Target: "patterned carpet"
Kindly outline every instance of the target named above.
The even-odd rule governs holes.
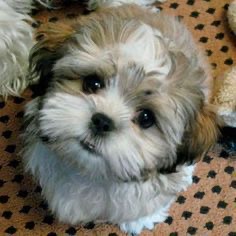
[[[59,223],[50,213],[40,194],[41,188],[32,182],[31,176],[25,175],[22,167],[21,158],[18,154],[21,147],[19,135],[22,121],[24,103],[32,97],[31,91],[26,91],[23,98],[12,98],[5,102],[0,102],[0,222],[0,235],[45,235],[50,236],[63,235],[108,236],[126,235],[115,226],[106,224],[96,225],[92,222],[84,226],[73,227]],[[142,236],[183,236],[188,235],[211,236],[236,236],[236,165],[235,156],[232,151],[235,147],[236,129],[225,129],[219,144],[198,163],[193,179],[194,183],[187,191],[180,194],[170,210],[170,214],[165,223],[157,225],[153,232],[143,231]],[[221,74],[236,62],[236,39],[227,27],[226,12],[230,0],[170,0],[161,6],[161,10],[180,17],[192,32],[196,40],[206,53],[212,66],[212,73],[214,77]],[[66,11],[55,11],[33,12],[37,21],[36,28],[49,21],[56,23],[64,18],[72,18],[84,11],[75,5],[68,6]]]

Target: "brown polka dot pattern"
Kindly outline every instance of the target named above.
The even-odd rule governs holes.
[[[6,102],[0,101],[0,149],[1,153],[0,164],[0,235],[46,235],[50,236],[63,235],[112,236],[120,236],[125,235],[115,226],[104,224],[95,224],[91,222],[83,226],[71,226],[59,223],[50,213],[47,206],[40,194],[41,188],[32,182],[31,177],[24,173],[20,156],[17,156],[21,146],[19,138],[20,130],[22,124],[23,106],[32,96],[31,91],[26,91],[23,98],[12,98]],[[236,162],[230,157],[230,153],[225,146],[219,145],[198,164],[193,178],[194,184],[185,192],[180,193],[176,201],[172,206],[168,217],[165,222],[156,226],[153,232],[145,230],[141,236],[164,236],[201,235],[208,236],[223,235],[236,236]],[[162,10],[170,14],[178,16],[189,28],[198,44],[206,53],[212,68],[212,73],[214,77],[220,74],[236,63],[235,39],[227,25],[226,12],[230,0],[169,0],[161,6]],[[71,19],[82,13],[87,13],[76,5],[66,6],[66,10],[33,12],[37,21],[32,27],[39,28],[46,22],[56,23],[65,17]]]

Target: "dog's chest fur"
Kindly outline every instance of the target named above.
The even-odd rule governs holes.
[[[32,144],[31,151],[31,160],[28,164],[33,166],[29,166],[33,172],[43,188],[42,193],[51,203],[51,209],[58,217],[62,221],[74,224],[81,222],[88,222],[93,220],[106,221],[118,223],[129,221],[137,217],[148,215],[158,209],[163,215],[162,208],[166,211],[165,207],[171,203],[176,198],[176,192],[184,190],[192,183],[192,177],[193,166],[185,166],[179,167],[179,172],[166,175],[161,174],[144,182],[114,182],[106,180],[92,180],[85,176],[81,176],[78,172],[61,161],[40,141]]]
[[[192,178],[193,166],[179,166],[176,173],[166,174],[158,174],[145,181],[132,181],[128,182],[98,178],[92,179],[88,176],[84,176],[78,172],[78,169],[67,163],[56,156],[38,137],[39,133],[35,132],[37,124],[37,111],[39,99],[35,99],[28,106],[26,110],[26,121],[30,121],[27,128],[28,137],[26,138],[27,146],[27,150],[25,150],[25,160],[27,167],[37,179],[42,187],[42,192],[45,198],[51,203],[49,207],[57,216],[59,220],[72,224],[97,220],[100,221],[107,221],[115,223],[121,223],[129,221],[138,217],[143,217],[150,214],[158,210],[158,215],[167,215],[167,208],[174,200],[177,192],[184,190],[192,183]]]

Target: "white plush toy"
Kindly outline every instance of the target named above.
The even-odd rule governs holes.
[[[223,76],[218,77],[215,82],[215,93],[213,99],[213,104],[217,106],[218,108],[218,112],[219,116],[223,119],[224,123],[225,126],[229,126],[236,127],[236,66],[233,66],[229,71],[225,72]],[[236,0],[234,0],[229,6],[227,15],[228,17],[228,21],[231,28],[235,34],[236,36]]]

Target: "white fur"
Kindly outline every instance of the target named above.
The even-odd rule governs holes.
[[[56,63],[55,71],[62,71],[69,68],[76,67],[72,69],[81,72],[89,70],[88,66],[91,67],[91,72],[97,64],[99,59],[100,64],[109,62],[118,64],[121,68],[129,63],[133,61],[140,65],[144,66],[146,72],[155,71],[159,74],[159,79],[165,79],[171,69],[172,63],[170,56],[167,50],[167,45],[164,41],[162,33],[156,29],[154,29],[145,24],[138,25],[136,21],[130,21],[124,25],[121,32],[116,32],[113,34],[117,34],[120,40],[119,44],[112,43],[107,45],[96,45],[92,38],[93,34],[91,33],[96,29],[91,28],[91,32],[83,32],[75,36],[78,43],[75,47],[70,47],[70,54]],[[110,25],[105,26],[111,31]],[[79,61],[81,62],[75,67],[75,64]],[[112,42],[116,40],[114,35]],[[105,32],[101,32],[101,34],[105,34]],[[76,47],[80,44],[80,48]],[[130,34],[131,30],[133,34]]]
[[[32,28],[29,23],[33,21],[32,20],[29,15],[25,14],[31,7],[31,1],[12,1],[0,0],[0,95],[6,96],[9,95],[19,95],[25,89],[28,84],[27,78],[28,66],[28,61],[29,51],[33,44]]]
[[[32,7],[33,0],[0,0],[4,2],[13,9],[17,12],[19,13],[26,14],[30,13],[31,9],[32,11],[33,5]]]
[[[158,207],[153,214],[137,219],[139,220],[127,222],[120,224],[120,228],[125,232],[129,233],[140,234],[142,230],[146,228],[146,229],[151,230],[154,228],[156,223],[160,223],[164,221],[167,217],[168,215],[168,211],[171,205],[175,200],[176,199],[176,195],[175,194],[168,196],[168,193],[163,193],[159,195],[161,196],[156,196],[157,200],[158,201],[163,204],[161,207]],[[186,189],[192,182],[192,175],[194,170],[194,166],[183,166],[178,168],[180,171],[179,175],[175,174],[170,174],[166,176],[162,175],[160,175],[160,182],[157,184],[164,184],[164,190],[166,186],[169,185],[171,186],[173,184],[172,182],[175,177],[177,181],[181,180],[180,181],[177,188],[177,186],[173,187],[174,190],[176,188],[177,191],[181,191],[186,190]],[[163,202],[163,198],[165,198],[166,197],[167,202]],[[180,176],[181,174],[184,174],[180,177]],[[180,190],[179,187],[183,189]]]
[[[140,234],[143,229],[147,229],[150,230],[154,229],[155,225],[155,224],[163,222],[168,216],[168,212],[169,208],[174,201],[175,199],[175,197],[171,198],[173,199],[169,199],[169,203],[162,207],[156,210],[154,214],[144,217],[137,219],[139,220],[127,222],[120,224],[120,227],[122,231],[133,234]]]
[[[74,165],[81,169],[83,167],[81,171],[85,174],[91,176],[102,176],[109,179],[114,174],[121,179],[128,179],[132,177],[140,178],[140,171],[144,168],[151,168],[159,163],[163,162],[162,157],[167,156],[169,151],[166,143],[153,132],[152,137],[146,137],[142,135],[137,135],[129,125],[133,112],[129,107],[120,101],[119,96],[114,90],[110,90],[106,95],[105,99],[99,98],[92,96],[88,99],[81,99],[81,98],[61,93],[56,94],[52,98],[48,98],[47,102],[44,107],[40,112],[40,124],[43,134],[47,136],[54,137],[58,141],[50,147],[63,158],[70,165]],[[107,114],[115,121],[118,132],[113,134],[110,138],[97,143],[95,139],[89,135],[88,124],[91,119],[91,115],[98,111]],[[101,157],[90,154],[79,145],[79,142],[85,139],[97,144]],[[69,124],[67,114],[71,114]],[[67,104],[73,104],[73,106],[67,106]],[[142,147],[144,141],[146,145]],[[159,141],[158,145],[155,143]],[[93,171],[95,167],[96,172]],[[168,162],[169,160],[164,161]]]
[[[155,223],[162,222],[168,216],[167,212],[170,205],[176,198],[176,192],[184,190],[192,183],[192,178],[193,166],[180,166],[177,173],[164,175],[160,174],[157,178],[150,179],[145,182],[114,182],[112,180],[89,179],[78,172],[75,167],[70,166],[65,162],[57,158],[49,149],[38,140],[27,152],[26,158],[27,160],[27,169],[30,169],[43,188],[43,194],[49,202],[52,211],[57,215],[59,220],[65,222],[72,224],[77,224],[83,222],[88,222],[93,220],[106,221],[120,224],[121,229],[130,233],[140,233],[143,228],[153,229]]]
[[[112,7],[116,7],[125,4],[130,4],[145,5],[149,5],[155,2],[163,2],[166,0],[115,0],[117,1],[111,0],[89,0],[88,4],[88,8],[91,10],[93,10],[99,8]]]

